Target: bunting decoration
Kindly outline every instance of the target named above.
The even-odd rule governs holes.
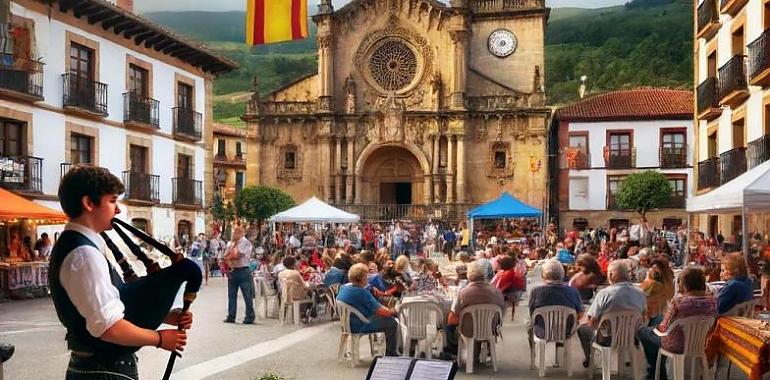
[[[303,39],[308,37],[307,0],[247,0],[246,25],[246,44],[251,45],[262,45],[277,42]]]

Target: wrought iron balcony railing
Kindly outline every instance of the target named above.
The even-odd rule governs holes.
[[[73,107],[85,110],[89,112],[105,116],[107,115],[107,98],[108,88],[107,84],[99,82],[80,76],[72,74],[62,74],[63,82],[63,103],[64,107]]]
[[[590,157],[585,147],[565,147],[560,154],[560,167],[563,169],[573,169],[577,170],[588,169],[591,167]]]
[[[705,0],[698,6],[698,30],[699,36],[703,34],[710,25],[719,24],[718,0]],[[706,38],[710,38],[710,36],[705,36]]]
[[[746,172],[747,168],[746,155],[746,147],[736,147],[720,155],[721,173],[721,183],[724,184]]]
[[[125,198],[131,200],[135,200],[159,203],[159,176],[145,173],[130,171],[123,171],[123,180],[126,189]]]
[[[770,158],[770,134],[767,134],[753,141],[749,142],[747,151],[748,159],[748,169],[753,168],[769,160]]]
[[[202,181],[194,180],[195,179],[177,177],[172,179],[173,195],[173,203],[177,205],[185,205],[203,207],[202,192]]]
[[[5,189],[17,191],[42,193],[43,163],[43,159],[31,156],[0,156],[0,187]]]
[[[719,92],[717,79],[713,77],[709,77],[697,87],[697,101],[698,113],[701,114],[707,110],[720,107],[719,100]]]
[[[621,208],[617,200],[617,196],[614,194],[610,192],[608,192],[607,197],[607,209],[610,210],[621,210]]]
[[[174,132],[176,135],[180,135],[197,140],[200,140],[202,136],[202,114],[190,109],[179,107],[173,107]]]
[[[755,40],[748,45],[749,59],[749,75],[752,84],[759,85],[765,85],[770,84],[770,29],[767,29]]]
[[[64,176],[68,171],[74,167],[79,166],[94,166],[93,164],[89,163],[79,163],[75,164],[67,162],[60,164],[60,178]]]
[[[734,97],[736,93],[747,93],[748,87],[747,87],[746,64],[746,56],[742,55],[736,55],[720,68],[719,69],[719,85],[718,83],[720,103],[729,103]]]
[[[155,128],[159,128],[159,102],[156,100],[142,95],[130,92],[123,93],[124,101],[124,122],[135,122],[145,124]]]
[[[705,160],[698,163],[698,188],[702,189],[719,187],[721,183],[720,178],[721,171],[720,164],[720,158],[717,156]]]
[[[605,146],[604,149],[605,164],[608,169],[626,169],[635,167],[636,163],[636,152],[635,148],[621,148],[621,149]]]
[[[672,194],[669,200],[663,208],[680,209],[684,209],[686,206],[686,197],[681,195],[676,195]]]
[[[660,147],[659,155],[660,165],[661,168],[683,168],[687,167],[687,154],[688,152],[687,145],[676,147]]]
[[[11,54],[0,54],[0,88],[12,91],[33,97],[39,99],[43,99],[43,65],[41,62],[18,57]]]

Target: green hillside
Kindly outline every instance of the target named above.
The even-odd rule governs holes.
[[[580,75],[587,75],[589,92],[594,92],[640,86],[690,87],[692,82],[692,4],[690,0],[634,0],[623,6],[596,9],[556,8],[551,11],[546,37],[546,88],[549,104],[560,104],[577,98]],[[203,41],[211,48],[239,62],[241,66],[239,70],[221,77],[215,83],[214,90],[216,95],[248,91],[251,85],[251,76],[256,72],[260,78],[260,88],[263,93],[276,89],[299,77],[316,71],[315,24],[310,22],[310,38],[305,40],[254,47],[243,45],[244,12],[160,12],[145,14],[148,18],[181,34]],[[221,98],[215,102],[214,113],[218,120],[236,120],[244,111],[243,100],[229,100]]]

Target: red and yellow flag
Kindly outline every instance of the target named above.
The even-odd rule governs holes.
[[[247,0],[246,25],[246,43],[250,45],[258,45],[276,42],[302,39],[307,38],[308,34],[307,0]]]

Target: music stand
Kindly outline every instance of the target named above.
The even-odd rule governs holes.
[[[379,356],[374,358],[367,373],[366,380],[454,380],[457,370],[457,364],[453,361],[431,360],[410,358],[406,357],[383,357]]]

